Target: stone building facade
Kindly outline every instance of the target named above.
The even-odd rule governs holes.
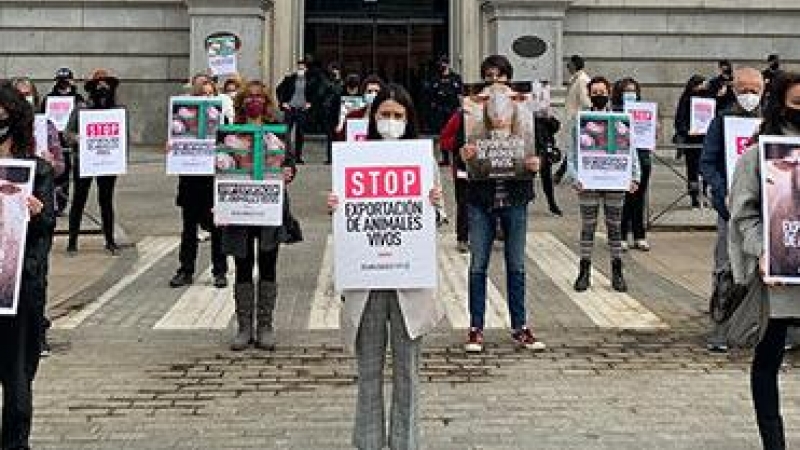
[[[586,56],[589,72],[614,79],[630,74],[645,84],[645,96],[661,103],[665,123],[669,122],[680,87],[692,73],[713,74],[716,60],[729,57],[736,64],[750,64],[762,67],[768,53],[778,53],[789,63],[800,60],[800,48],[796,45],[800,32],[800,3],[796,0],[764,0],[757,2],[725,0],[544,0],[452,0],[444,3],[446,12],[446,35],[442,44],[456,69],[469,81],[478,78],[481,58],[490,53],[508,53],[517,68],[517,79],[538,78],[564,83],[564,60],[574,52]],[[274,85],[306,51],[309,2],[296,0],[0,0],[0,77],[31,76],[46,90],[57,67],[71,67],[80,78],[96,67],[109,67],[122,79],[121,98],[131,111],[133,142],[150,145],[164,141],[167,96],[179,92],[189,75],[206,67],[205,38],[218,31],[232,32],[241,38],[240,67],[245,78],[261,78]],[[347,21],[334,15],[328,18],[316,11],[318,23]],[[381,8],[393,0],[360,1]],[[401,10],[389,23],[403,23],[405,16]],[[426,23],[424,17],[414,17],[415,23]]]

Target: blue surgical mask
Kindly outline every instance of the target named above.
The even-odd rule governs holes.
[[[622,98],[623,104],[626,104],[639,101],[638,100],[638,95],[634,92],[625,92],[622,94]]]
[[[367,104],[370,105],[372,104],[377,96],[377,93],[369,92],[364,94],[364,99]]]

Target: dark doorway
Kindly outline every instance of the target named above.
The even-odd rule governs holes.
[[[424,98],[425,84],[432,75],[438,56],[449,54],[449,2],[445,0],[381,0],[375,1],[353,0],[306,0],[305,51],[323,66],[335,61],[340,64],[344,76],[351,73],[357,73],[363,76],[374,72],[387,81],[401,84],[408,88],[423,115],[426,104]]]

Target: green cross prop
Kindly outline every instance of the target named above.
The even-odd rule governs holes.
[[[253,153],[253,166],[252,179],[259,181],[264,180],[264,164],[266,156],[273,156],[285,154],[285,149],[279,149],[264,149],[264,133],[272,133],[278,135],[283,135],[287,134],[288,128],[285,124],[271,124],[265,125],[243,124],[237,124],[235,125],[222,125],[218,128],[221,133],[242,134],[248,134],[253,136],[253,149],[239,150],[225,149],[224,153],[238,153],[242,154]],[[281,173],[281,168],[269,168],[273,174]],[[247,173],[243,169],[238,173]]]
[[[206,139],[208,134],[207,126],[208,110],[209,108],[214,107],[220,111],[220,120],[221,118],[222,103],[220,100],[216,100],[212,98],[200,98],[196,99],[188,98],[186,99],[182,98],[175,101],[173,108],[183,106],[196,106],[198,110],[198,135],[200,139]]]

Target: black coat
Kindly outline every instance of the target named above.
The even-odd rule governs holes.
[[[210,176],[180,176],[178,181],[176,205],[183,208],[187,208],[205,211],[212,210],[214,203],[214,175]]]
[[[290,103],[295,91],[295,87],[298,76],[295,74],[291,74],[283,79],[276,89],[276,93],[279,104]],[[308,72],[305,77],[306,79],[305,94],[307,103],[309,103],[313,106],[318,104],[319,97],[320,83],[319,79]]]

